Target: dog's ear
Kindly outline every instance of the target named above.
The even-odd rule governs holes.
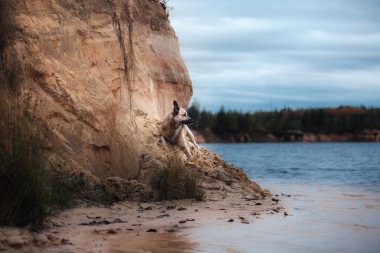
[[[173,109],[173,115],[178,115],[180,108],[177,102],[177,101],[174,100],[173,103],[174,108]]]

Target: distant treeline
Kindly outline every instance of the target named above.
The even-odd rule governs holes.
[[[216,114],[201,108],[199,104],[196,100],[188,110],[189,116],[193,118],[196,123],[191,127],[199,131],[208,130],[217,135],[224,135],[240,133],[245,133],[251,135],[259,133],[281,134],[298,131],[317,134],[334,134],[357,133],[366,130],[380,129],[380,108],[342,106],[337,108],[325,108],[301,109],[293,110],[288,108],[266,112],[267,111],[250,112],[226,111],[223,106]]]

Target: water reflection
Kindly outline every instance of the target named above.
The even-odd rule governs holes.
[[[198,247],[198,244],[194,242],[190,242],[185,236],[177,233],[160,233],[156,234],[145,234],[142,236],[133,235],[135,236],[117,236],[110,238],[108,242],[111,252],[130,253],[146,252],[157,253],[168,252],[166,253],[187,252],[191,252]]]

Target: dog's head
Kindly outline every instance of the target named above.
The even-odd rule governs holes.
[[[189,117],[186,110],[183,108],[179,107],[177,101],[173,101],[173,111],[172,113],[173,117],[173,121],[177,124],[183,124],[190,125],[194,123],[194,120]]]

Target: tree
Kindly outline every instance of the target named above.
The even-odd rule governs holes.
[[[188,110],[188,114],[195,122],[191,127],[196,130],[199,130],[199,126],[200,110],[200,105],[197,99],[195,99]]]
[[[251,115],[248,113],[242,114],[244,113],[238,113],[237,115],[238,127],[239,131],[245,132],[249,132],[252,124]]]
[[[237,131],[238,127],[237,120],[237,113],[235,112],[225,112],[224,106],[222,106],[218,112],[215,118],[213,129],[216,133],[223,134],[227,132],[233,132]]]
[[[200,115],[198,126],[199,130],[205,130],[207,128],[211,127],[212,124],[214,120],[214,114],[210,112],[203,109]]]

